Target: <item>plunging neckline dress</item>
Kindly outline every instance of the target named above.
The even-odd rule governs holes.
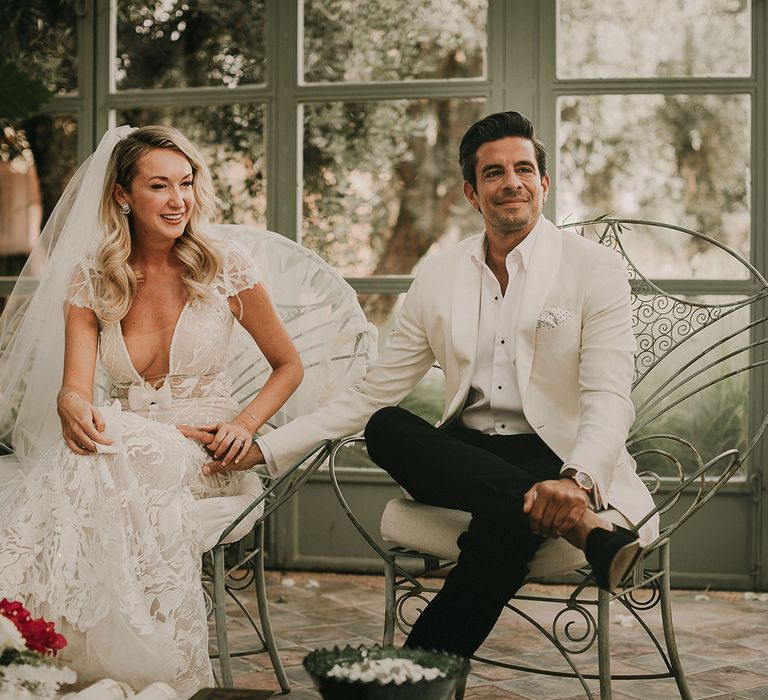
[[[225,266],[210,288],[209,298],[187,302],[179,315],[169,347],[168,374],[157,388],[145,381],[133,366],[119,321],[99,324],[99,362],[107,378],[109,402],[119,401],[122,433],[115,453],[77,456],[60,439],[44,455],[4,507],[0,539],[0,596],[23,600],[35,615],[58,621],[69,643],[60,656],[85,680],[107,677],[125,681],[139,689],[159,680],[171,684],[183,699],[214,683],[209,660],[207,619],[200,577],[204,542],[194,505],[200,499],[241,493],[242,472],[204,476],[200,468],[210,458],[197,443],[186,438],[174,427],[179,424],[199,425],[232,418],[239,412],[226,378],[227,350],[235,324],[228,298],[259,283],[260,275],[246,249],[233,242],[220,241]],[[73,305],[94,307],[93,261],[85,260],[76,269],[69,300]]]

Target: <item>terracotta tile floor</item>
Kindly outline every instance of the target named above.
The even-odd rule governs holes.
[[[722,700],[768,700],[768,595],[720,592],[680,591],[673,592],[673,606],[679,647],[693,697]],[[306,700],[319,698],[301,664],[306,653],[318,647],[379,642],[381,638],[383,606],[383,577],[374,576],[349,576],[334,574],[267,572],[268,594],[273,625],[292,690],[288,700]],[[474,663],[465,698],[491,700],[574,700],[587,697],[577,680],[543,676]],[[482,650],[486,656],[559,669],[565,664],[547,647],[547,643],[522,620],[505,614]],[[612,611],[612,666],[614,673],[661,670],[661,665],[638,623],[618,609]],[[275,692],[274,699],[281,697],[266,654],[232,660],[236,686]],[[680,697],[672,680],[614,681],[613,700],[674,700]],[[243,621],[234,617],[230,625],[232,647],[247,636]],[[538,595],[553,595],[568,590],[561,587],[528,586],[526,592]],[[661,628],[657,610],[645,613],[642,618],[653,629]],[[534,615],[547,607],[540,603],[526,603],[525,611]],[[595,663],[596,655],[592,649],[584,655],[584,664]],[[588,681],[597,699],[596,682]],[[574,632],[580,632],[577,617]]]

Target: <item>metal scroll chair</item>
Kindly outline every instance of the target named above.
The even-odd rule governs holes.
[[[236,238],[249,249],[264,278],[264,282],[301,356],[305,370],[305,381],[271,421],[272,427],[279,427],[299,415],[309,412],[356,380],[376,352],[376,328],[367,322],[352,288],[317,255],[276,233],[221,224],[216,231],[220,237]],[[267,652],[282,691],[289,692],[290,687],[279,657],[270,622],[264,584],[264,527],[269,515],[286,502],[327,458],[331,444],[327,442],[319,445],[277,479],[251,471],[246,474],[243,493],[237,496],[203,499],[196,502],[198,517],[210,548],[203,559],[203,581],[209,612],[213,616],[216,628],[217,652],[211,656],[219,660],[221,686],[233,687],[231,658]],[[247,404],[268,378],[271,368],[248,334],[238,327],[234,356],[230,358],[229,371],[234,396],[241,405]],[[252,629],[258,642],[255,647],[233,652],[229,649],[226,602],[233,602]],[[258,616],[254,617],[237,595],[253,584],[255,588]],[[336,338],[330,345],[328,337]]]
[[[632,289],[634,328],[637,341],[633,395],[637,417],[626,444],[657,506],[637,527],[657,512],[661,518],[661,535],[646,547],[620,592],[614,595],[592,588],[593,579],[581,552],[560,539],[546,541],[531,562],[529,581],[575,571],[577,583],[568,597],[554,598],[517,594],[506,607],[533,626],[562,659],[561,668],[542,668],[490,660],[480,650],[474,660],[527,672],[578,679],[587,698],[595,698],[587,680],[598,680],[601,700],[611,698],[611,681],[674,678],[682,700],[691,700],[676,644],[670,602],[670,536],[706,504],[739,469],[752,452],[768,424],[768,417],[752,415],[738,422],[731,418],[747,414],[747,377],[766,365],[765,301],[768,296],[768,282],[754,267],[720,242],[694,231],[659,223],[605,218],[569,226],[619,252],[626,262]],[[457,536],[468,527],[470,513],[424,505],[402,497],[388,502],[381,519],[381,538],[393,545],[385,550],[363,527],[344,497],[336,466],[344,447],[363,440],[353,437],[333,447],[329,465],[333,486],[343,508],[361,534],[384,561],[386,578],[384,643],[392,644],[396,627],[406,634],[428,593],[437,591],[421,579],[427,574],[435,574],[451,565],[458,555]],[[663,277],[658,254],[677,237],[687,254],[715,251],[718,267],[728,266],[730,278],[746,278],[741,297],[728,299],[698,298],[674,292],[674,285],[651,281],[651,277]],[[608,603],[613,602],[638,625],[660,657],[661,671],[611,674]],[[543,623],[527,611],[525,601],[550,604],[552,613]],[[658,639],[642,614],[659,607],[664,639]],[[636,247],[641,236],[655,241],[654,257],[642,262],[642,250]],[[707,411],[714,412],[704,433],[690,427]],[[601,512],[608,520],[622,522],[621,514],[610,510]],[[597,670],[593,660],[584,671],[580,666],[597,650]]]

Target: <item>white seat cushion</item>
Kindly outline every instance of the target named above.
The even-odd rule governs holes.
[[[257,472],[249,471],[244,476],[241,493],[235,496],[226,496],[200,499],[195,502],[195,509],[197,520],[203,530],[204,546],[206,551],[213,547],[218,541],[222,533],[264,490]],[[237,541],[249,533],[258,518],[260,518],[264,510],[263,501],[245,518],[238,525],[225,539],[223,543],[231,543]]]
[[[382,515],[381,524],[381,536],[390,543],[434,555],[442,559],[455,561],[459,554],[457,539],[460,534],[467,530],[471,517],[469,512],[427,505],[407,499],[401,498],[389,501]],[[562,539],[546,539],[536,553],[529,566],[529,577],[536,578],[562,574],[587,565],[582,552]],[[619,511],[608,509],[598,514],[605,519],[625,527],[633,527]]]

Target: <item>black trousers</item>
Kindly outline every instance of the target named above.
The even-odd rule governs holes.
[[[535,482],[558,478],[562,462],[536,434],[504,436],[489,435],[461,428],[438,429],[400,407],[387,407],[374,414],[366,426],[365,435],[370,456],[419,502],[468,511],[473,515],[468,529],[457,540],[460,552],[456,565],[447,575],[442,588],[420,615],[406,642],[406,646],[445,650],[465,656],[473,654],[490,633],[506,602],[521,587],[528,572],[528,563],[544,539],[530,532],[526,517],[522,515],[523,495]]]

